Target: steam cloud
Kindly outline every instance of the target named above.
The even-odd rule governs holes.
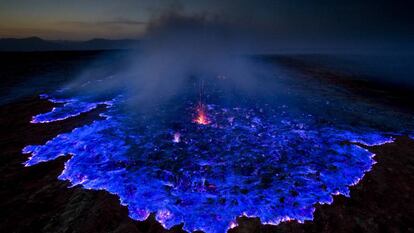
[[[188,16],[175,12],[168,12],[156,17],[148,25],[146,38],[142,40],[141,49],[123,61],[117,61],[118,66],[109,63],[105,73],[100,65],[98,69],[88,69],[77,81],[76,86],[93,76],[107,76],[105,80],[98,85],[91,85],[81,91],[89,91],[100,94],[121,89],[127,96],[130,104],[139,106],[153,104],[168,100],[172,97],[181,93],[191,85],[202,80],[209,84],[213,83],[220,85],[222,89],[230,88],[239,88],[245,91],[258,92],[260,87],[266,86],[263,80],[257,81],[256,77],[269,75],[269,69],[247,55],[254,51],[254,43],[248,38],[252,38],[247,31],[213,16],[207,14]],[[117,60],[112,57],[109,61]]]

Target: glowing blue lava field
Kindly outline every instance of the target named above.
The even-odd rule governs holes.
[[[63,97],[56,94],[43,97],[58,104],[52,111],[34,116],[31,123],[44,124],[76,116],[95,109],[101,104],[106,107],[100,118],[89,124],[75,129],[71,132],[60,134],[43,145],[28,145],[22,151],[30,156],[25,165],[30,166],[49,161],[61,156],[71,156],[58,179],[70,181],[73,186],[80,185],[86,189],[105,190],[118,196],[122,205],[127,206],[131,219],[144,220],[152,213],[156,213],[156,219],[167,228],[184,223],[183,229],[188,231],[223,232],[236,225],[235,218],[242,215],[259,217],[263,223],[274,224],[289,220],[305,221],[312,220],[316,203],[331,203],[334,195],[349,195],[349,186],[355,185],[375,163],[373,153],[369,152],[369,146],[392,142],[394,136],[404,132],[395,130],[401,126],[382,124],[395,115],[367,103],[358,103],[339,94],[325,91],[314,92],[308,87],[310,91],[291,98],[287,104],[282,99],[264,101],[260,98],[222,100],[218,97],[206,98],[204,110],[209,124],[199,124],[193,120],[197,117],[197,98],[189,95],[164,104],[149,114],[125,110],[126,97],[119,95],[97,101],[77,96]],[[376,119],[380,123],[364,122],[365,113]],[[339,119],[332,119],[333,111]]]

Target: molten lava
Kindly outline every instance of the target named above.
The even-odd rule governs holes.
[[[205,125],[209,124],[210,122],[207,115],[205,105],[201,103],[199,103],[196,110],[197,112],[196,118],[192,121],[198,124]]]

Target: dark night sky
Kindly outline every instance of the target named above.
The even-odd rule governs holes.
[[[208,1],[196,0],[187,1],[137,0],[125,0],[121,1],[105,0],[74,0],[70,1],[48,0],[1,0],[0,5],[0,37],[20,37],[37,36],[48,39],[82,40],[94,38],[140,38],[144,36],[148,23],[155,17],[165,11],[171,9],[179,11],[184,15],[205,14],[211,15],[239,26],[248,30],[259,30],[269,37],[281,42],[286,41],[318,41],[324,43],[330,41],[411,41],[414,37],[414,1],[370,0],[262,0],[257,1],[239,0],[212,0]]]

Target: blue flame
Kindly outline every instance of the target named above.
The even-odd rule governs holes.
[[[88,112],[95,109],[100,105],[105,105],[109,106],[113,103],[110,101],[93,103],[81,101],[74,99],[59,99],[49,98],[48,95],[42,94],[40,98],[47,99],[51,102],[57,104],[63,104],[63,107],[55,107],[49,112],[43,114],[39,114],[33,117],[31,123],[47,123],[55,121],[59,121],[67,119],[71,117],[79,116],[80,114]]]
[[[42,145],[32,145],[24,147],[23,152],[31,155],[24,165],[30,166],[66,155],[72,155],[58,179],[70,181],[73,186],[80,185],[87,189],[104,190],[119,196],[122,205],[128,206],[130,218],[143,221],[152,213],[156,213],[156,219],[167,228],[183,223],[185,231],[202,230],[206,232],[224,232],[235,225],[235,218],[242,215],[259,217],[264,223],[273,224],[293,219],[302,222],[313,218],[315,203],[331,203],[334,195],[342,194],[349,197],[349,186],[357,183],[374,164],[373,154],[359,145],[376,145],[393,141],[391,137],[369,129],[348,129],[344,127],[334,127],[320,124],[314,116],[306,114],[291,115],[285,111],[285,106],[262,108],[227,108],[217,105],[209,105],[208,110],[212,123],[208,125],[198,125],[191,122],[190,115],[175,119],[181,127],[175,127],[121,112],[122,97],[111,101],[91,103],[74,99],[51,99],[62,104],[49,112],[33,117],[33,123],[47,123],[72,117],[92,110],[99,104],[107,104],[105,118],[75,129],[71,132],[59,135]]]

